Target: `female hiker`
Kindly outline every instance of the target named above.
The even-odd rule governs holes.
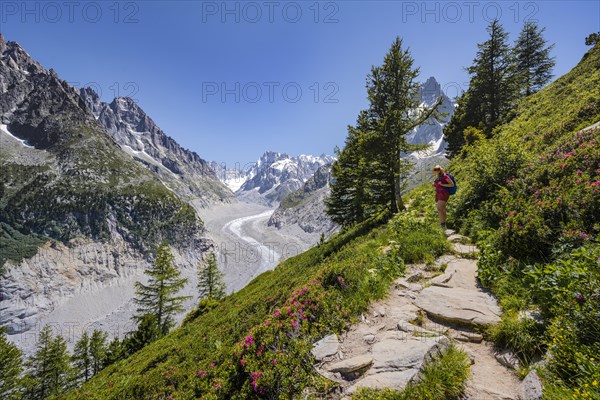
[[[446,204],[448,200],[450,195],[448,189],[454,186],[452,179],[446,174],[444,169],[440,165],[436,165],[433,169],[432,172],[436,177],[433,183],[435,187],[436,191],[436,200],[440,223],[442,228],[446,229]]]

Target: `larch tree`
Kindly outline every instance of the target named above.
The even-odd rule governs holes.
[[[46,325],[39,333],[37,347],[35,353],[26,361],[25,365],[28,371],[24,378],[25,393],[23,397],[26,399],[42,400],[53,396],[59,396],[67,391],[72,387],[74,378],[74,372],[71,366],[71,360],[67,348],[66,342],[62,336],[58,335],[54,337],[50,326]]]
[[[92,376],[98,374],[104,367],[106,363],[107,352],[108,348],[107,343],[108,334],[100,330],[95,329],[92,334],[89,341],[89,351],[91,360],[91,364]]]
[[[178,296],[177,293],[184,287],[187,282],[187,278],[181,278],[181,274],[174,264],[174,257],[171,252],[168,243],[164,242],[158,248],[156,252],[156,258],[151,267],[143,272],[149,277],[147,285],[137,282],[135,284],[136,295],[134,302],[138,306],[134,318],[138,323],[142,321],[145,315],[149,314],[155,316],[156,323],[162,335],[166,334],[174,324],[174,316],[178,313],[184,311],[182,303],[190,297],[188,296]]]
[[[89,341],[89,336],[86,330],[81,336],[74,346],[73,354],[72,358],[75,369],[79,379],[85,382],[89,380],[92,375],[91,367],[92,363],[91,359]]]
[[[0,399],[15,400],[21,398],[21,381],[20,376],[23,370],[22,359],[22,353],[16,346],[8,341],[6,335],[6,330],[4,327],[0,329]]]
[[[332,173],[333,179],[331,196],[327,204],[328,213],[334,221],[346,225],[360,221],[382,211],[386,210],[393,214],[405,209],[401,196],[411,164],[402,155],[422,147],[409,144],[406,136],[414,128],[424,123],[431,117],[438,118],[437,109],[441,103],[441,96],[433,107],[426,107],[420,104],[420,85],[416,80],[420,69],[413,67],[414,61],[408,49],[403,49],[401,38],[396,38],[385,57],[382,66],[373,66],[368,76],[366,85],[369,107],[360,113],[356,127],[350,127],[345,147],[338,155],[338,160],[333,166]]]
[[[205,261],[201,261],[198,265],[198,287],[200,299],[204,299],[221,300],[225,295],[225,285],[223,281],[223,273],[219,270],[214,252],[209,252]]]

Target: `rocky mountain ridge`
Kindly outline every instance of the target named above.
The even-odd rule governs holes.
[[[233,193],[224,186],[217,178],[215,172],[207,162],[194,152],[183,148],[173,139],[162,131],[156,124],[138,105],[135,101],[127,97],[117,97],[109,104],[102,102],[99,97],[90,87],[80,89],[80,96],[96,118],[125,152],[129,154],[146,168],[160,177],[163,184],[177,193],[180,197],[204,207],[216,202],[230,201],[233,197]]]
[[[407,136],[408,142],[412,144],[427,144],[432,145],[430,149],[423,151],[411,153],[411,157],[417,159],[444,155],[447,145],[443,135],[443,129],[454,113],[454,103],[444,92],[441,86],[434,77],[429,77],[425,82],[420,85],[419,95],[422,106],[431,107],[437,102],[440,96],[442,101],[438,109],[443,114],[439,120],[431,118],[424,123],[413,129]]]

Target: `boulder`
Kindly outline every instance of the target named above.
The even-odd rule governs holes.
[[[367,334],[363,336],[363,340],[367,343],[370,344],[374,342],[376,338],[377,337],[373,334]]]
[[[536,370],[532,369],[521,383],[520,392],[520,400],[539,400],[543,398],[543,393],[542,384],[540,380]]]
[[[503,350],[495,355],[496,360],[501,364],[508,368],[516,370],[518,369],[520,364],[518,358],[512,351],[508,350]]]

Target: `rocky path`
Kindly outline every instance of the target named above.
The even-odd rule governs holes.
[[[396,281],[388,297],[372,305],[361,321],[339,337],[331,335],[316,343],[312,353],[319,362],[316,367],[322,375],[339,383],[342,388],[338,398],[347,398],[361,387],[401,389],[417,377],[423,366],[435,359],[453,342],[467,353],[471,360],[471,375],[464,394],[464,400],[504,400],[519,399],[520,383],[513,371],[498,361],[500,357],[490,343],[486,342],[480,332],[487,327],[500,322],[501,311],[494,298],[479,285],[477,278],[476,258],[477,248],[467,243],[468,239],[447,230],[448,239],[453,243],[454,255],[443,256],[432,265],[411,265],[404,276]]]

